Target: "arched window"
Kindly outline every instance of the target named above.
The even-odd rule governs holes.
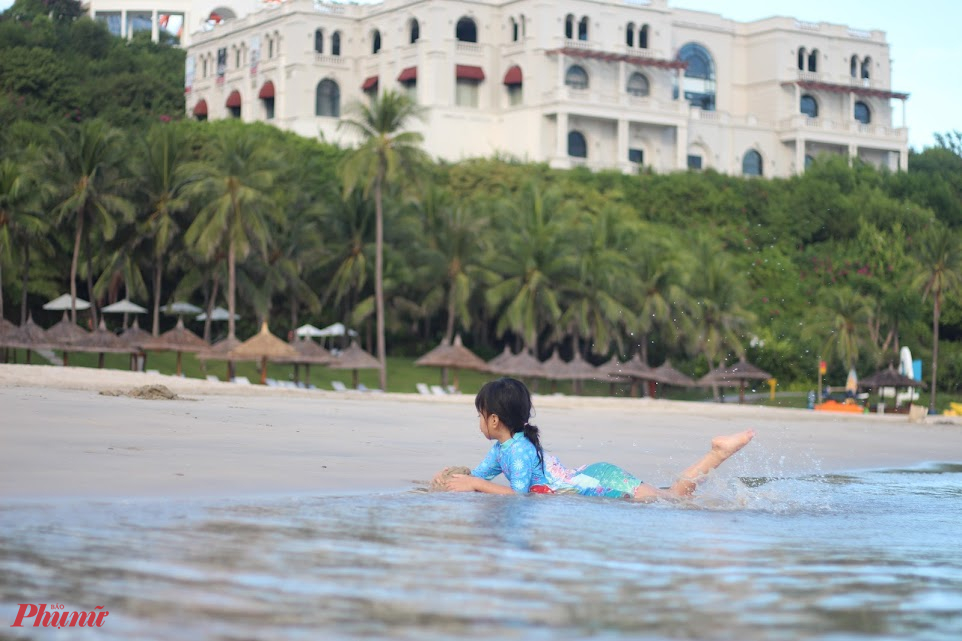
[[[806,94],[800,97],[800,113],[801,113],[811,118],[818,118],[818,105],[815,99],[811,96]]]
[[[817,72],[818,58],[818,50],[814,48],[811,52],[808,57],[808,71],[813,72]]]
[[[314,48],[315,52],[319,53],[323,53],[324,48],[323,46],[324,38],[322,29],[316,29],[314,36]]]
[[[866,57],[863,61],[861,65],[861,79],[870,79],[871,71],[871,57]]]
[[[642,74],[634,71],[628,79],[626,91],[630,95],[638,97],[644,97],[649,95],[650,88],[648,79]]]
[[[687,43],[679,50],[678,59],[687,64],[682,81],[683,96],[691,105],[706,111],[715,111],[715,73],[713,59],[704,47],[695,43]],[[675,97],[678,97],[678,87],[675,86]]]
[[[871,112],[867,104],[861,101],[857,101],[854,106],[854,116],[855,120],[865,125],[871,124]]]
[[[335,31],[332,36],[331,41],[331,52],[333,56],[341,56],[341,36],[339,31]]]
[[[750,176],[760,176],[763,174],[762,159],[761,154],[755,150],[748,150],[743,157],[742,169],[743,175]]]
[[[626,27],[626,45],[629,47],[634,47],[634,33],[635,27],[634,23],[629,22]]]
[[[581,132],[573,130],[568,133],[567,148],[568,156],[576,158],[587,158],[587,145],[585,137]]]
[[[574,17],[572,14],[568,14],[565,18],[565,38],[570,39],[574,39]]]
[[[416,19],[412,18],[409,24],[409,29],[410,43],[412,44],[416,43],[419,39],[420,34],[419,31],[419,24]]]
[[[578,40],[583,41],[588,41],[588,36],[589,22],[587,16],[581,18],[578,25]]]
[[[565,83],[569,88],[582,90],[587,89],[589,85],[589,80],[588,75],[584,68],[578,65],[573,65],[566,71]]]
[[[858,76],[859,61],[857,56],[853,55],[850,60],[850,74],[852,78],[857,78]]]
[[[519,25],[517,21],[512,17],[510,20],[510,24],[511,36],[512,42],[517,42],[519,39]]]
[[[339,117],[340,113],[340,92],[338,84],[334,81],[330,79],[324,79],[317,85],[316,92],[316,107],[315,112],[317,116],[330,117]]]
[[[640,28],[638,38],[638,46],[643,49],[647,49],[649,45],[649,26],[646,24]]]
[[[459,41],[464,42],[477,43],[477,27],[475,21],[468,17],[463,17],[456,23],[456,39]]]
[[[797,58],[797,66],[799,70],[805,70],[806,55],[806,51],[804,47],[800,47],[798,51]]]
[[[382,44],[381,41],[381,35],[379,30],[374,30],[372,34],[372,53],[377,54],[381,49]]]

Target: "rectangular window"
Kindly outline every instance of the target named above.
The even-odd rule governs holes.
[[[464,78],[458,78],[456,82],[456,95],[455,104],[458,106],[478,108],[479,104],[479,88],[480,82],[476,80]]]
[[[403,88],[405,93],[412,102],[417,103],[417,84],[416,80],[410,80],[402,83]]]
[[[687,161],[688,169],[699,170],[702,168],[702,157],[698,155],[687,155]]]
[[[273,120],[275,115],[275,98],[266,98],[263,99],[265,110],[266,120]]]
[[[508,101],[510,106],[520,106],[523,102],[523,96],[522,85],[510,85],[508,88]]]
[[[629,148],[628,153],[628,161],[634,163],[639,164],[643,164],[643,160],[644,156],[643,149]]]

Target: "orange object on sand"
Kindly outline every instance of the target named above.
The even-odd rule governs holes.
[[[825,411],[851,413],[864,413],[866,408],[856,403],[840,403],[834,400],[828,400],[820,404],[814,406],[815,411]]]

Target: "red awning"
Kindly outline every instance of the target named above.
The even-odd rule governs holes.
[[[378,76],[377,75],[366,78],[362,86],[362,90],[367,91],[374,88],[378,87]]]
[[[461,79],[467,79],[481,81],[485,80],[485,76],[482,68],[477,66],[465,65],[456,65],[456,78]]]
[[[404,82],[415,81],[417,77],[417,67],[415,66],[413,67],[409,67],[404,69],[397,78],[398,82]]]
[[[193,116],[208,116],[208,106],[205,99],[201,99],[195,106],[193,110]]]
[[[241,105],[241,97],[239,91],[235,90],[229,95],[225,105],[229,108],[239,108]]]
[[[518,66],[513,66],[505,73],[503,84],[508,86],[517,85],[522,85],[522,81],[523,77],[521,68]]]
[[[271,99],[275,97],[275,89],[274,85],[272,81],[268,81],[263,85],[258,94],[258,98],[263,99]]]

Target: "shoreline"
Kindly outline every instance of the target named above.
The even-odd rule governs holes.
[[[491,446],[479,433],[472,395],[432,396],[282,389],[120,371],[34,365],[0,365],[0,498],[10,501],[89,500],[116,498],[233,498],[289,494],[322,496],[411,491],[445,465],[476,465]],[[545,448],[571,468],[600,460],[618,464],[652,484],[661,485],[707,449],[712,436],[751,427],[757,431],[756,440],[718,472],[730,476],[780,476],[962,462],[962,421],[941,420],[910,424],[904,415],[832,415],[804,410],[662,400],[535,395],[535,423],[541,427]],[[156,401],[98,395],[101,390],[126,390],[146,384],[164,384],[185,400]]]

